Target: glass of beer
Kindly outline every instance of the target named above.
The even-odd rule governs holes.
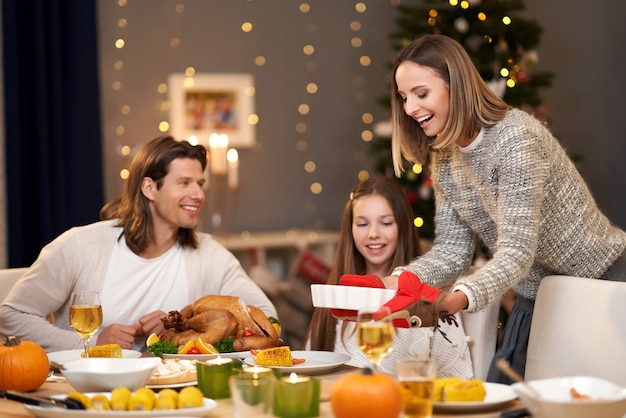
[[[394,330],[392,322],[390,318],[391,312],[388,307],[377,308],[368,308],[360,309],[357,314],[356,341],[359,348],[367,358],[377,372],[380,370],[380,365],[385,357],[393,350]]]
[[[434,383],[436,375],[435,362],[429,359],[403,359],[396,362],[396,374],[402,395],[402,418],[432,418],[433,410]]]
[[[69,314],[69,321],[70,325],[79,335],[82,339],[84,344],[84,357],[88,359],[88,343],[90,339],[101,326],[103,319],[102,309],[98,291],[82,291],[78,292],[73,292],[71,296],[71,302]]]

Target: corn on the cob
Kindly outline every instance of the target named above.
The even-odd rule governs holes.
[[[109,411],[111,408],[111,404],[109,398],[102,394],[96,394],[98,395],[94,395],[91,399],[90,410],[103,411]]]
[[[128,402],[131,396],[131,392],[128,388],[124,387],[119,387],[111,390],[111,409],[115,411],[124,411],[128,409]]]
[[[131,395],[128,402],[128,411],[149,411],[153,409],[156,401],[156,396],[155,392],[151,389],[143,387],[143,388],[138,389],[134,392]]]
[[[433,392],[433,401],[444,401],[444,390],[446,386],[453,384],[462,380],[461,378],[457,377],[447,377],[443,378],[439,378],[435,379]]]
[[[97,345],[89,348],[88,353],[89,357],[95,357],[118,358],[122,358],[123,354],[121,346],[118,344],[105,344],[103,345]],[[81,353],[81,356],[84,356],[84,353]]]
[[[277,347],[265,349],[259,352],[255,357],[255,361],[258,365],[265,366],[278,366],[282,367],[287,366],[293,366],[293,360],[291,352],[289,346],[280,346],[282,347]]]
[[[444,401],[449,402],[483,401],[486,396],[486,390],[482,381],[477,379],[473,379],[471,380],[461,381],[445,386],[444,391]]]

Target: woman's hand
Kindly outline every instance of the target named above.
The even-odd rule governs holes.
[[[389,289],[397,290],[398,288],[398,278],[400,277],[393,275],[382,278],[381,280],[386,288]]]
[[[467,296],[461,291],[458,290],[446,295],[442,298],[439,304],[439,308],[440,312],[445,312],[452,315],[457,313],[467,308],[469,302]]]

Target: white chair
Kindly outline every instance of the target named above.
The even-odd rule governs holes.
[[[485,380],[490,365],[495,353],[497,339],[498,323],[500,303],[498,300],[482,310],[470,313],[465,311],[461,311],[461,315],[466,335],[470,337],[469,346],[470,354],[475,378]]]
[[[9,268],[5,269],[0,269],[0,303],[2,303],[6,297],[17,280],[26,272],[28,268]]]
[[[525,378],[531,380],[554,377],[579,376],[592,376],[606,379],[622,386],[626,386],[626,283],[566,276],[548,276],[540,283],[535,305],[529,340]]]

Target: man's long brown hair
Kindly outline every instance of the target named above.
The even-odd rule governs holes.
[[[158,190],[162,187],[164,177],[168,174],[171,162],[176,159],[192,159],[200,161],[203,172],[207,165],[206,149],[201,145],[195,146],[186,141],[178,141],[170,136],[163,136],[155,139],[144,145],[132,160],[129,171],[129,176],[124,186],[122,196],[104,205],[100,212],[101,219],[119,219],[117,226],[123,227],[123,234],[129,247],[134,253],[139,254],[147,248],[148,244],[154,237],[151,213],[149,207],[149,201],[141,190],[143,179],[147,177],[155,181]],[[198,244],[195,229],[179,228],[178,241],[181,246],[186,247],[197,248]]]

